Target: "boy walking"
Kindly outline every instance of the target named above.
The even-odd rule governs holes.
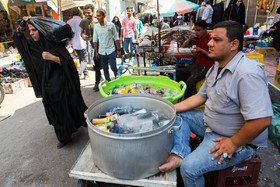
[[[95,53],[95,58],[100,60],[104,72],[105,78],[107,81],[111,81],[108,69],[108,65],[110,64],[110,66],[113,72],[114,72],[114,74],[115,78],[117,74],[116,57],[115,46],[116,44],[118,56],[120,53],[119,38],[114,24],[109,22],[109,24],[105,19],[106,15],[106,11],[103,9],[98,9],[96,12],[96,17],[99,23],[95,25],[94,30],[93,41]],[[97,48],[97,42],[99,45],[98,51]],[[114,44],[115,41],[115,45]]]

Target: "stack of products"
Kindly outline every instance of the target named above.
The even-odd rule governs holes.
[[[22,62],[14,62],[13,64],[8,67],[2,68],[1,67],[2,71],[0,71],[0,77],[1,77],[0,81],[3,86],[5,93],[10,94],[18,92],[23,89],[23,88],[28,87],[28,74]]]
[[[92,119],[92,124],[99,129],[107,132],[120,134],[124,134],[141,133],[150,131],[165,125],[171,121],[166,116],[162,114],[157,111],[153,111],[142,108],[140,109],[135,109],[128,106],[123,107],[114,107],[113,109],[109,109],[106,114],[102,114],[98,116],[100,118]]]
[[[115,85],[114,89],[107,92],[108,95],[120,94],[135,93],[149,94],[156,95],[163,97],[174,97],[178,94],[178,90],[171,91],[170,89],[157,87],[156,89],[152,83],[151,85],[147,84],[134,84],[136,83],[129,85]]]
[[[175,28],[166,29],[161,31],[161,38],[163,41],[163,43],[171,43],[171,41],[175,41],[177,42],[179,47],[183,44],[184,41],[188,39],[190,35],[195,34],[187,28],[181,27],[173,27]],[[159,37],[155,36],[155,40],[156,39]]]

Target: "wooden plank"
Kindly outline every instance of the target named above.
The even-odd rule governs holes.
[[[88,143],[76,161],[69,173],[69,176],[74,178],[92,181],[110,183],[136,186],[157,187],[163,187],[161,186],[169,187],[173,187],[177,185],[177,175],[176,170],[168,173],[159,173],[151,177],[143,179],[137,180],[128,180],[118,179],[110,176],[104,173],[94,164],[90,144]]]

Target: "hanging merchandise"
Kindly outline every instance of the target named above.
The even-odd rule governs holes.
[[[256,8],[260,11],[263,12],[270,13],[273,9],[275,0],[257,0]]]

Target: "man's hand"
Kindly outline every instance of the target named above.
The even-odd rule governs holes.
[[[189,42],[195,41],[195,35],[191,34],[193,35],[188,36],[190,37],[188,38]]]
[[[59,57],[56,56],[48,52],[44,51],[43,50],[42,57],[44,60],[48,60],[53,61],[59,64],[60,64],[60,60]]]
[[[121,42],[123,39],[123,37],[121,35],[119,39]]]
[[[238,147],[239,146],[234,145],[230,138],[224,137],[218,137],[212,140],[215,142],[220,142],[220,143],[214,146],[209,152],[210,154],[216,151],[216,152],[212,157],[211,159],[214,160],[220,156],[221,156],[218,162],[218,164],[221,164],[226,158],[223,157],[224,153],[227,153],[228,157],[227,158],[227,162],[230,162],[232,156],[235,152]]]
[[[121,52],[119,51],[117,51],[117,57],[121,57]]]
[[[94,58],[97,60],[99,60],[99,56],[98,52],[95,52]]]
[[[202,51],[202,49],[201,48],[196,46],[196,47],[191,50],[192,53],[197,53]]]

